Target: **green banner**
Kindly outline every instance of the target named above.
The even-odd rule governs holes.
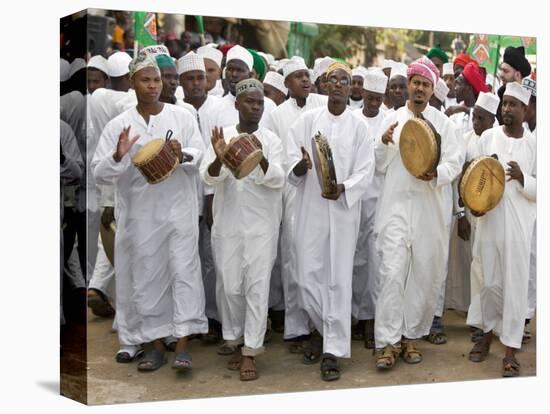
[[[135,40],[138,43],[139,47],[143,47],[157,44],[157,35],[156,18],[155,13],[147,12],[134,12],[134,18]]]
[[[489,35],[471,35],[470,42],[466,53],[473,58],[483,67],[488,71],[486,73],[495,74],[498,67],[499,53],[500,46],[499,43],[499,36]]]

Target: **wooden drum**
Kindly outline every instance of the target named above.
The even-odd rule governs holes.
[[[232,138],[226,146],[226,148],[222,158],[223,162],[232,172],[236,179],[240,179],[245,177],[253,171],[263,158],[263,154],[258,139],[253,135],[245,133],[242,133],[237,136]]]
[[[403,126],[400,137],[399,144],[401,158],[405,167],[410,174],[416,177],[435,171],[439,162],[441,140],[440,136],[430,122],[421,118],[411,118]]]
[[[495,158],[488,156],[482,156],[472,161],[466,169],[459,182],[459,190],[461,198],[465,206],[474,211],[480,213],[485,213],[497,206],[503,196],[505,184],[505,172],[500,162]]]
[[[179,163],[178,159],[172,150],[169,141],[164,139],[159,138],[151,141],[144,145],[136,154],[132,159],[133,164],[137,167],[149,184],[156,184],[168,178],[175,170]]]
[[[331,148],[326,138],[319,132],[312,138],[312,147],[313,159],[322,193],[322,197],[329,197],[337,195],[337,182],[336,175]]]

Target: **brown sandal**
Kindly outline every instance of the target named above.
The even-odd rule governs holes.
[[[242,356],[240,367],[240,380],[243,381],[249,381],[256,380],[258,377],[255,361],[254,357],[248,357]],[[252,364],[252,368],[249,368],[245,370],[243,370],[243,365],[242,360],[243,362],[244,358],[248,358],[251,360]]]
[[[490,345],[491,344],[486,341],[482,339],[475,343],[472,349],[469,353],[469,360],[476,363],[481,362],[485,360],[489,353]]]
[[[410,364],[414,364],[422,362],[422,355],[420,351],[415,347],[415,343],[412,341],[404,341],[402,348],[402,356],[405,362]]]
[[[520,374],[520,366],[519,362],[514,358],[516,357],[505,357],[502,362],[503,362],[503,377],[518,377]]]
[[[382,349],[376,352],[376,367],[379,369],[391,369],[395,364],[396,359],[399,355],[401,351],[401,345],[388,345]]]

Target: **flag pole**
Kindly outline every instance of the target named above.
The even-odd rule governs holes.
[[[204,28],[203,16],[196,16],[197,26],[198,24],[199,35],[201,46],[204,46],[205,45],[205,41]]]
[[[492,90],[494,91],[495,89],[497,73],[500,59],[500,51],[501,37],[499,34],[497,37],[497,54],[496,59],[493,76],[493,81]]]
[[[137,32],[135,14],[137,12],[133,12],[132,16],[134,21],[134,43],[133,58],[135,59],[137,56],[138,48],[139,44],[137,38]]]

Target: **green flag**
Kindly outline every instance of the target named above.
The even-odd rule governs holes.
[[[488,74],[495,74],[498,66],[500,44],[499,46],[499,36],[495,35],[477,35],[472,35],[466,53],[477,61],[479,65],[485,68]]]
[[[511,46],[516,47],[523,46],[525,49],[525,55],[535,55],[537,51],[536,48],[536,38],[530,37],[508,36],[501,36],[500,41],[501,47],[506,47]]]
[[[156,18],[155,13],[147,12],[134,12],[134,18],[135,40],[140,46],[148,46],[157,44],[157,35]]]

